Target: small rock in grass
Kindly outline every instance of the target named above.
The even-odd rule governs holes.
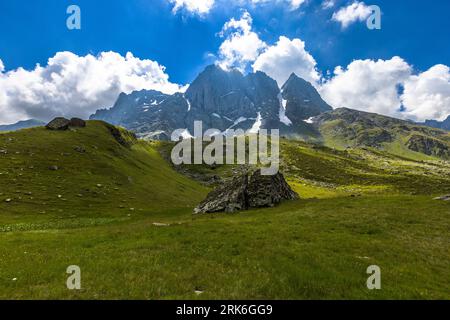
[[[161,227],[166,227],[171,226],[169,224],[159,223],[153,223],[154,226]]]
[[[10,202],[13,200],[9,198],[4,200],[6,201],[5,202],[9,203]]]
[[[434,200],[450,201],[450,195],[447,195],[443,196],[434,198]]]
[[[86,153],[86,149],[82,146],[76,146],[75,145],[74,150],[80,153]]]
[[[49,167],[49,170],[53,171],[57,171],[59,168],[57,167],[59,166],[53,165]]]

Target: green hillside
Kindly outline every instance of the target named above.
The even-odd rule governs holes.
[[[104,218],[124,219],[129,214],[176,212],[177,210],[192,206],[202,199],[208,190],[198,184],[173,171],[169,165],[150,144],[136,140],[122,130],[125,146],[119,143],[110,132],[106,123],[91,120],[86,128],[74,129],[67,131],[49,131],[42,127],[24,130],[11,133],[0,134],[0,175],[2,179],[0,186],[0,211],[7,213],[8,219],[21,221],[30,217],[33,222],[48,218]]]
[[[229,214],[193,216],[191,211],[206,195],[212,185],[230,177],[242,168],[231,166],[189,166],[174,168],[166,159],[172,143],[138,141],[122,129],[119,137],[111,135],[111,127],[103,122],[89,121],[86,128],[59,132],[38,128],[0,134],[0,170],[2,181],[0,185],[0,299],[36,298],[43,299],[381,299],[450,299],[446,279],[450,263],[449,202],[432,200],[436,196],[450,193],[450,163],[433,157],[419,160],[390,154],[375,148],[338,150],[287,140],[281,140],[282,169],[292,187],[300,193],[301,200],[283,203],[280,207]],[[66,267],[74,264],[80,266],[82,274],[82,291],[71,291],[66,288]],[[372,292],[366,288],[367,266],[377,264],[382,269],[382,290]]]
[[[324,143],[327,146],[342,149],[358,147],[371,147],[387,151],[392,154],[403,156],[413,159],[420,160],[429,160],[435,158],[450,159],[450,134],[448,131],[422,126],[411,122],[388,117],[376,114],[342,108],[321,115],[316,118],[316,126],[322,135]]]

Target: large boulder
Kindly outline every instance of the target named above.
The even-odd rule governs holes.
[[[63,117],[58,117],[50,121],[46,126],[46,128],[50,130],[66,130],[68,129],[71,121]]]
[[[70,122],[69,126],[72,127],[78,127],[82,128],[86,127],[86,122],[83,120],[79,118],[72,118],[70,121]]]
[[[297,193],[292,190],[281,173],[277,173],[276,175],[272,175],[266,176],[261,174],[260,170],[256,171],[250,176],[247,190],[248,204],[250,208],[268,207],[272,207],[278,204],[283,200],[293,200],[299,197]]]
[[[293,191],[287,183],[281,173],[271,176],[263,176],[259,170],[250,174],[245,174],[237,177],[223,184],[209,194],[206,199],[195,208],[194,213],[234,212],[241,210],[247,210],[253,208],[272,207],[278,204],[283,200],[293,200],[299,198],[298,194]]]

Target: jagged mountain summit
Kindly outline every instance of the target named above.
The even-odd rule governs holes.
[[[177,129],[184,129],[187,137],[193,133],[194,121],[202,121],[204,130],[212,128],[218,129],[225,133],[232,129],[241,129],[245,131],[256,132],[260,129],[279,129],[282,135],[309,140],[317,134],[314,127],[306,121],[312,117],[333,109],[320,97],[316,89],[309,83],[293,74],[280,90],[275,80],[261,72],[252,73],[245,75],[236,70],[226,71],[215,65],[211,65],[206,68],[193,82],[184,94],[180,93],[168,95],[152,90],[145,90],[128,94],[121,94],[112,109],[97,111],[90,119],[102,120],[124,127],[137,133],[140,137],[152,139],[169,140],[173,131]]]

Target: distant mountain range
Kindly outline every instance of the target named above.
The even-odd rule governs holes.
[[[427,126],[441,129],[450,131],[450,116],[448,116],[446,120],[442,121],[430,120],[425,121],[423,124]]]
[[[183,128],[185,139],[193,134],[194,121],[199,120],[203,121],[203,130],[215,128],[226,134],[231,129],[242,129],[249,132],[256,132],[260,129],[279,129],[282,137],[314,142],[337,148],[372,147],[387,150],[392,153],[423,159],[427,156],[445,158],[450,158],[450,132],[428,127],[447,128],[442,124],[435,122],[420,124],[370,113],[343,108],[335,110],[323,100],[313,85],[293,74],[280,89],[275,81],[264,73],[258,72],[245,75],[236,70],[226,71],[212,64],[206,68],[194,81],[184,94],[167,95],[157,91],[149,91],[145,90],[128,94],[121,94],[111,109],[98,110],[90,119],[102,120],[124,127],[135,132],[142,138],[161,140],[170,140],[172,131]]]
[[[394,154],[421,159],[428,157],[450,158],[450,132],[450,117],[443,122],[433,121],[418,123],[345,108],[335,110],[323,100],[313,85],[293,74],[280,89],[277,82],[262,72],[252,73],[245,75],[236,70],[226,71],[215,65],[210,65],[193,81],[186,92],[169,95],[153,90],[144,90],[120,95],[112,108],[99,110],[89,118],[93,120],[102,120],[135,132],[140,138],[158,140],[171,140],[171,133],[177,129],[182,129],[185,138],[191,137],[194,132],[194,121],[203,121],[203,131],[213,128],[227,134],[232,129],[241,129],[247,132],[257,132],[261,129],[279,129],[283,138],[308,141],[342,149],[358,147],[371,147],[386,150]],[[42,121],[29,120],[10,125],[0,127],[0,131],[10,131],[44,125]]]
[[[0,125],[0,132],[10,131],[14,131],[29,128],[41,126],[45,125],[46,123],[42,121],[33,119],[29,119],[31,120],[20,121],[16,123],[8,125]]]

